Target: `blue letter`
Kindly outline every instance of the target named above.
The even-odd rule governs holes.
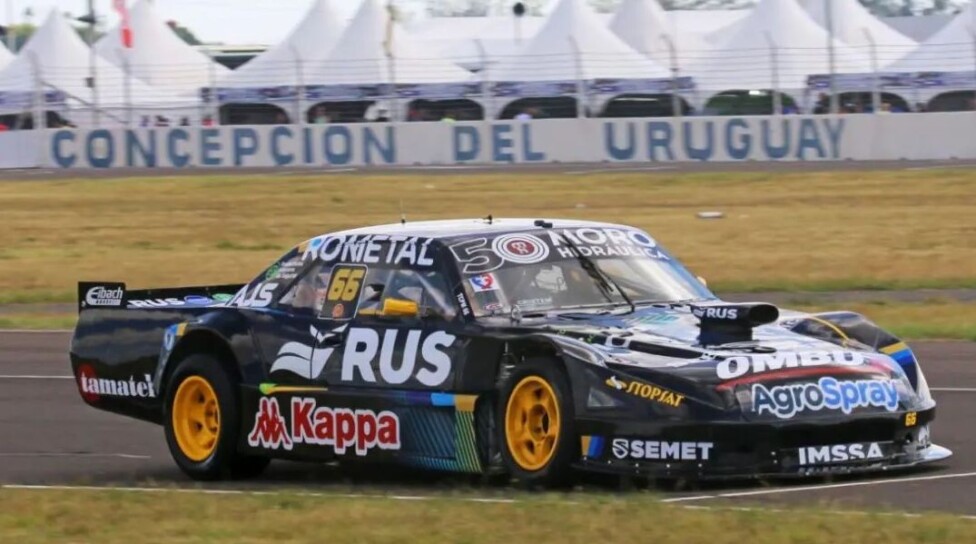
[[[814,119],[802,119],[801,122],[798,141],[798,147],[796,157],[801,160],[806,160],[805,152],[808,147],[816,150],[819,158],[825,158],[825,152],[819,138],[819,134]]]
[[[544,152],[537,152],[532,149],[531,127],[531,123],[522,123],[523,159],[527,162],[534,162],[543,161],[547,158]]]
[[[831,119],[824,118],[823,122],[831,143],[831,157],[834,159],[841,159],[841,152],[840,148],[841,140],[845,126],[845,119],[837,119],[837,127],[831,127]]]
[[[513,141],[511,137],[511,126],[507,124],[492,125],[492,136],[493,162],[507,162],[512,163],[515,159],[511,151],[513,147]]]
[[[313,133],[311,128],[306,127],[303,131],[303,144],[304,164],[308,165],[315,164],[316,162],[313,156]]]
[[[221,151],[221,145],[219,140],[220,132],[218,129],[210,128],[200,130],[201,146],[201,164],[204,166],[219,166],[223,163],[221,156],[212,153]]]
[[[714,152],[714,123],[711,121],[704,122],[706,133],[706,142],[704,148],[695,148],[693,140],[693,123],[686,120],[683,124],[683,129],[685,153],[688,158],[705,162],[711,159]]]
[[[88,135],[86,145],[86,152],[88,161],[91,166],[95,168],[110,168],[114,161],[114,140],[110,132],[104,129],[91,131]],[[104,156],[97,157],[95,151],[95,140],[103,140],[105,143]]]
[[[331,165],[345,165],[350,162],[352,154],[352,137],[348,128],[344,126],[329,126],[324,133],[324,138],[325,154],[327,163]],[[342,142],[343,146],[341,153],[333,150],[333,137],[337,138]]]
[[[636,151],[636,134],[635,127],[633,122],[626,122],[626,127],[627,143],[626,147],[618,147],[615,142],[615,126],[619,123],[613,122],[604,122],[604,129],[605,148],[607,153],[612,159],[622,161],[633,159]]]
[[[791,130],[789,121],[785,120],[782,121],[783,133],[783,146],[777,147],[772,145],[772,137],[770,123],[768,120],[761,121],[763,132],[763,143],[767,158],[776,160],[786,157],[789,151],[791,139],[790,129]]]
[[[454,162],[462,162],[476,160],[480,152],[480,135],[476,127],[470,126],[455,126],[453,128],[453,140]],[[465,141],[469,145],[463,145]]]
[[[289,128],[284,126],[276,126],[271,133],[271,153],[276,166],[283,166],[290,165],[294,160],[294,154],[288,153],[283,153],[281,150],[279,139],[284,137],[293,138],[293,133]]]
[[[139,139],[136,131],[130,129],[125,131],[126,137],[126,152],[127,166],[132,167],[137,166],[135,155],[137,151],[141,158],[141,163],[147,167],[154,168],[157,166],[157,141],[156,132],[153,130],[146,131],[148,135],[148,146],[143,146]]]
[[[726,126],[725,137],[726,149],[730,158],[737,160],[743,160],[749,157],[751,149],[752,136],[747,132],[742,134],[738,140],[739,146],[732,145],[736,140],[735,135],[733,132],[734,128],[748,128],[747,123],[743,120],[738,118],[729,120]]]
[[[395,142],[395,134],[392,125],[385,127],[385,143],[381,140],[371,128],[365,128],[364,135],[365,139],[364,154],[364,158],[365,164],[370,165],[374,164],[372,157],[373,150],[378,152],[384,164],[388,165],[396,163]]]
[[[671,148],[671,144],[673,135],[671,123],[666,122],[656,121],[647,123],[648,147],[648,159],[652,161],[657,161],[657,148],[662,148],[668,161],[674,161],[674,155]]]
[[[176,168],[182,168],[187,166],[190,161],[190,155],[187,153],[181,153],[177,142],[185,142],[189,141],[189,135],[185,129],[172,129],[167,136],[167,141],[168,159],[171,165]]]
[[[75,153],[67,154],[62,153],[62,142],[69,142],[73,143],[76,141],[74,132],[67,130],[61,130],[54,133],[51,143],[51,152],[54,160],[58,167],[63,168],[70,168],[77,162],[77,156]]]
[[[258,148],[258,141],[256,131],[251,128],[235,128],[233,131],[233,139],[234,161],[235,166],[242,166],[244,161],[244,157],[256,155]]]

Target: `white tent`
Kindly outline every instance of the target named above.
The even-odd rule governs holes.
[[[629,79],[670,78],[669,70],[638,52],[619,38],[597,18],[594,12],[581,0],[561,0],[534,38],[520,51],[518,56],[510,58],[490,70],[490,79],[494,81],[569,81],[601,79]]]
[[[877,54],[878,62],[882,64],[903,55],[916,46],[917,42],[895,30],[874,16],[856,0],[800,0],[801,4],[812,18],[823,27],[827,28],[827,11],[829,7],[832,12],[833,29],[835,37],[848,45],[861,48],[869,54],[873,43]]]
[[[423,42],[428,48],[436,51],[445,58],[469,70],[478,70],[489,64],[496,64],[505,58],[516,55],[521,47],[534,37],[545,21],[542,17],[525,17],[519,18],[510,15],[504,16],[469,17],[433,17],[407,22],[404,26],[416,39]]]
[[[0,70],[4,67],[15,58],[13,54],[2,44],[0,44]]]
[[[685,52],[705,49],[709,47],[700,34],[695,32],[678,31],[674,20],[660,5],[657,0],[624,0],[609,23],[609,28],[629,46],[666,66],[670,66],[672,53],[679,57]]]
[[[408,33],[397,23],[390,20],[390,16],[384,4],[379,0],[365,0],[332,51],[324,61],[308,67],[306,83],[328,85],[418,84],[464,82],[470,79],[470,73],[443,58]]]
[[[923,42],[938,32],[951,22],[956,14],[934,14],[930,15],[918,15],[885,17],[881,17],[880,20],[897,31],[909,37],[917,42]]]
[[[730,90],[749,90],[776,89],[790,94],[799,101],[803,90],[807,88],[807,77],[812,74],[830,74],[827,32],[819,25],[793,0],[762,0],[743,20],[713,35],[715,49],[695,61],[682,72],[691,72],[699,88],[709,93]],[[872,71],[867,55],[835,39],[833,43],[836,73],[863,73]]]
[[[36,92],[37,70],[45,90],[56,90],[67,94],[68,104],[90,113],[95,102],[95,95],[87,85],[92,57],[90,50],[58,10],[54,9],[13,61],[0,71],[0,92]],[[126,76],[121,70],[101,57],[94,55],[94,62],[99,109],[107,114],[104,119],[107,124],[124,122],[124,112],[130,105],[143,110],[160,108],[173,109],[188,105],[185,100],[178,98],[170,92],[156,89],[135,78],[129,78],[128,86],[131,91],[131,100],[127,105],[126,94]],[[87,124],[89,119],[80,114],[71,116],[73,120],[81,125]]]
[[[913,51],[884,67],[887,72],[960,72],[965,71],[972,72],[976,67],[976,55],[974,55],[974,39],[973,32],[976,27],[976,3],[969,5],[941,30],[922,43]]]
[[[299,79],[301,73],[304,81],[304,74],[309,67],[326,59],[338,41],[342,32],[342,25],[332,6],[331,0],[315,0],[312,6],[300,23],[296,26],[284,40],[223,78],[219,83],[219,87],[246,88],[256,88],[278,86],[296,86],[302,83]]]
[[[195,92],[201,87],[209,86],[211,81],[229,71],[179,38],[156,12],[150,0],[140,0],[130,10],[130,22],[133,38],[132,49],[126,49],[122,42],[121,29],[117,26],[95,44],[96,52],[116,66],[125,70],[126,66],[134,76],[156,87],[169,89],[179,92]]]
[[[698,34],[708,34],[737,23],[749,15],[752,9],[717,10],[696,9],[694,10],[673,10],[667,12],[673,23],[674,27],[683,33],[688,32]]]

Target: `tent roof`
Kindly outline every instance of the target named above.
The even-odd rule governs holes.
[[[976,2],[969,5],[941,30],[926,40],[915,49],[894,62],[884,66],[885,71],[902,72],[933,71],[973,71],[976,64],[973,57],[973,38],[970,30],[976,27]]]
[[[795,0],[763,0],[743,20],[711,36],[716,48],[694,60],[688,68],[699,87],[707,91],[765,89],[797,90],[806,88],[806,78],[812,74],[825,74],[830,72],[827,44],[829,38],[827,32],[812,19]],[[857,73],[870,72],[871,66],[866,54],[835,39],[833,43],[835,54],[835,69],[837,73]]]
[[[186,43],[175,34],[163,19],[159,17],[149,0],[140,0],[131,8],[130,17],[133,39],[133,48],[126,50],[123,45],[120,26],[113,29],[95,44],[96,52],[116,66],[124,69],[127,62],[133,75],[154,86],[180,91],[194,91],[201,87],[208,86],[213,76],[219,76],[230,71]]]
[[[478,69],[487,64],[496,64],[506,57],[516,55],[520,46],[532,39],[546,20],[541,17],[524,17],[517,21],[510,16],[468,17],[434,17],[406,23],[404,27],[413,37],[452,62],[469,69]]]
[[[299,85],[299,64],[296,59],[300,59],[303,73],[308,66],[326,59],[339,40],[344,27],[332,6],[332,0],[316,0],[300,22],[285,39],[223,78],[219,85],[223,87],[233,87],[242,88]]]
[[[638,52],[619,38],[597,18],[595,13],[581,0],[561,0],[537,34],[520,52],[518,56],[507,59],[491,70],[490,78],[496,81],[555,81],[608,78],[670,78],[669,70]]]
[[[856,0],[800,0],[801,5],[814,20],[823,27],[827,29],[826,2],[831,2],[833,24],[835,36],[841,41],[851,46],[868,48],[871,44],[865,31],[869,33],[877,47],[879,59],[890,58],[903,54],[916,45],[915,41],[897,31],[874,16]]]
[[[881,17],[880,20],[892,28],[918,42],[922,42],[934,35],[952,21],[954,14],[933,14],[931,15],[901,16],[885,17]]]
[[[624,0],[609,23],[609,28],[628,45],[637,51],[665,65],[670,65],[671,57],[669,42],[675,47],[679,56],[684,51],[705,49],[709,46],[699,33],[686,31],[678,32],[674,20],[660,5],[657,0]]]
[[[87,101],[92,100],[92,93],[85,83],[89,74],[90,50],[57,9],[52,9],[47,19],[35,32],[16,58],[0,72],[0,90],[19,91],[33,90],[35,74],[31,59],[37,59],[44,83],[66,93],[71,97]],[[121,70],[101,57],[95,56],[95,63],[97,88],[99,92],[100,106],[106,108],[121,107],[125,105],[124,93],[126,76]],[[135,78],[130,81],[132,102],[138,105],[156,104],[172,105],[179,100],[170,92],[154,88]]]
[[[698,34],[708,34],[729,26],[740,21],[749,15],[752,9],[716,10],[697,9],[695,10],[673,10],[667,12],[678,32],[684,33],[688,32]]]
[[[469,72],[446,60],[407,32],[397,22],[392,22],[385,6],[378,0],[365,0],[331,52],[325,60],[308,67],[306,81],[310,84],[371,84],[395,82],[409,84],[461,82],[470,80]],[[392,45],[393,60],[392,67],[387,54],[387,40]]]

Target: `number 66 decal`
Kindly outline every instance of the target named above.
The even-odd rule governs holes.
[[[363,284],[363,279],[367,271],[367,267],[359,265],[338,265],[333,268],[326,295],[326,301],[320,314],[336,320],[346,320],[351,319],[355,316],[357,311]]]

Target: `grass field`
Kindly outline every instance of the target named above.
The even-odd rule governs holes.
[[[976,521],[934,513],[908,518],[895,514],[845,512],[828,508],[783,511],[755,510],[704,510],[665,506],[646,496],[574,496],[569,500],[555,496],[530,496],[513,503],[487,503],[448,497],[422,501],[273,494],[261,496],[112,492],[0,490],[0,541],[39,544],[95,542],[104,543],[156,542],[203,543],[333,542],[433,544],[454,543],[582,543],[652,542],[656,544],[779,544],[959,543],[976,541]]]
[[[73,301],[75,282],[80,279],[119,279],[137,287],[245,281],[296,242],[333,229],[398,221],[401,204],[410,220],[485,216],[564,217],[621,222],[645,228],[720,291],[976,286],[976,171],[950,170],[918,172],[754,173],[720,174],[609,174],[577,176],[544,173],[455,176],[322,176],[276,178],[256,176],[0,183],[0,302]],[[724,211],[726,219],[705,221],[694,216],[703,209]]]

